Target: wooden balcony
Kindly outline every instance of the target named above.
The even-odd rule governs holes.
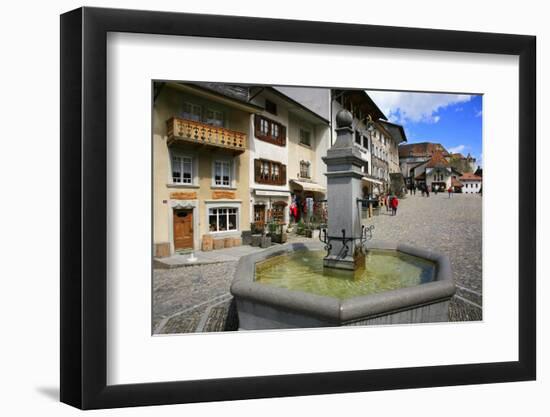
[[[245,151],[247,147],[247,137],[245,133],[232,130],[221,127],[213,126],[200,122],[174,117],[167,120],[167,127],[168,145],[180,143],[183,144],[193,144],[197,146],[204,146],[227,149],[237,153],[241,153]]]

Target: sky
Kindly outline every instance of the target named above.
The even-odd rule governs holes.
[[[450,152],[460,152],[465,156],[469,153],[477,159],[477,164],[482,166],[482,95],[404,92],[382,91],[366,91],[369,95],[391,122],[403,125],[409,143],[428,142],[440,143]]]

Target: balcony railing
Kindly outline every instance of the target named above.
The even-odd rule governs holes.
[[[247,147],[247,135],[244,133],[191,120],[174,117],[167,120],[167,127],[168,145],[179,141],[216,147],[229,149],[239,152],[244,152]]]

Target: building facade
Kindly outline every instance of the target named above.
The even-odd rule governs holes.
[[[435,153],[442,153],[446,159],[449,155],[448,151],[439,143],[421,142],[423,143],[405,144],[399,145],[399,163],[401,172],[405,180],[406,186],[409,188],[415,184],[418,181],[423,182],[422,178],[418,180],[415,178],[423,172],[422,165],[428,162]]]
[[[321,156],[325,153],[330,141],[329,121],[290,96],[290,94],[300,97],[301,90],[310,90],[296,88],[288,89],[284,92],[272,87],[256,87],[251,90],[251,103],[264,109],[255,114],[250,154],[250,182],[251,219],[254,229],[262,229],[267,222],[288,223],[299,219],[304,209],[302,202],[309,198],[319,201],[326,199],[326,181]],[[300,210],[292,210],[292,217],[289,209],[292,204],[297,204]]]
[[[482,189],[482,177],[472,173],[464,173],[459,179],[462,185],[463,185],[462,190],[463,193],[480,193]]]
[[[226,91],[216,91],[208,85],[197,85],[181,83],[156,83],[155,88],[155,97],[153,109],[153,183],[154,250],[155,256],[168,256],[174,252],[197,250],[201,248],[204,235],[219,239],[239,239],[243,230],[249,230],[249,218],[250,208],[248,179],[250,175],[249,150],[252,115],[261,109],[246,101],[247,91],[236,86],[227,86]]]
[[[380,192],[384,184],[382,180],[375,175],[376,173],[373,166],[374,159],[373,154],[372,135],[376,130],[375,121],[382,120],[386,120],[386,117],[370,97],[364,90],[348,90],[332,89],[331,119],[333,132],[331,137],[335,138],[336,116],[341,109],[345,109],[351,112],[353,119],[352,127],[354,130],[354,135],[355,145],[359,148],[362,158],[365,163],[363,170],[364,174],[363,181],[364,186],[363,191],[365,197],[371,196]],[[376,166],[382,169],[388,169],[381,158],[377,158]]]
[[[335,117],[339,110],[348,109],[353,116],[354,141],[364,161],[363,196],[374,196],[386,190],[390,175],[398,170],[398,144],[406,140],[402,127],[386,122],[384,115],[364,90],[335,90],[319,88],[285,87],[270,87],[208,83],[158,82],[154,84],[153,127],[153,250],[156,257],[220,247],[238,244],[244,232],[265,230],[269,223],[289,224],[305,218],[311,220],[311,209],[315,216],[326,200],[326,166],[322,159],[335,140]]]
[[[375,127],[371,133],[371,147],[372,175],[383,183],[379,186],[375,185],[373,188],[373,194],[377,195],[386,192],[388,188],[389,178],[389,167],[387,157],[386,143],[389,142],[389,136],[380,124],[375,124]]]
[[[401,173],[399,154],[399,146],[408,141],[403,126],[383,120],[379,120],[378,123],[386,130],[388,140],[385,141],[385,150],[387,158],[388,168],[390,174]]]

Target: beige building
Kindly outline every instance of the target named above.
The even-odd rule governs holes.
[[[407,142],[407,138],[403,126],[383,120],[379,120],[378,123],[383,129],[385,133],[384,148],[389,174],[401,173],[399,162],[399,146],[405,142]]]
[[[153,124],[153,171],[154,253],[158,258],[176,253],[204,249],[206,244],[216,246],[224,240],[224,247],[240,244],[242,233],[256,226],[263,227],[270,221],[289,223],[289,207],[296,196],[315,195],[315,199],[324,199],[326,191],[325,167],[321,159],[330,145],[329,121],[275,88],[211,83],[197,83],[157,82],[154,89]]]
[[[289,95],[301,93],[306,96],[311,89],[303,88],[286,88],[284,92],[274,87],[251,87],[249,102],[263,109],[255,112],[250,144],[250,203],[251,211],[250,220],[255,229],[262,229],[267,222],[288,223],[292,220],[289,209],[292,202],[310,196],[317,200],[326,199],[326,183],[324,164],[321,159],[330,145],[330,136],[329,121],[293,98]]]
[[[354,131],[355,146],[359,149],[364,163],[363,170],[364,174],[363,181],[363,192],[365,197],[378,193],[383,185],[383,181],[374,174],[372,137],[375,127],[371,122],[379,120],[385,120],[386,117],[367,93],[363,90],[348,90],[332,89],[332,124],[333,130],[336,126],[335,117],[341,109],[345,109],[351,112],[353,119],[352,127]],[[332,137],[336,137],[335,132]]]
[[[249,216],[250,212],[249,188],[250,164],[249,150],[252,114],[262,109],[246,101],[249,93],[237,86],[230,86],[223,92],[216,91],[208,85],[194,85],[182,83],[155,83],[153,114],[153,176],[154,256],[167,256],[177,251],[200,250],[205,235],[217,239],[240,239],[242,230],[250,230]]]

